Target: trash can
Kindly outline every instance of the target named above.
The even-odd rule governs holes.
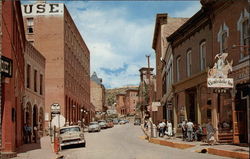
[[[153,124],[152,132],[151,136],[152,138],[156,138],[157,136],[157,128],[155,124]]]

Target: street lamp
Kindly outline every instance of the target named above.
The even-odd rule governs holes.
[[[83,110],[84,112],[83,108],[80,109],[81,115],[81,126],[83,129]]]

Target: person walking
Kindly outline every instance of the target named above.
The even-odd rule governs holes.
[[[190,143],[193,139],[193,128],[194,126],[192,121],[191,120],[190,118],[188,123],[187,121],[187,125],[186,123],[187,127],[187,134],[188,140]]]
[[[31,143],[32,142],[31,138],[32,134],[32,130],[31,126],[27,126],[27,136],[28,134],[27,139],[27,143]]]
[[[183,120],[181,125],[182,129],[183,142],[184,141],[187,139],[187,127],[186,123],[187,125],[187,120]]]
[[[37,136],[38,132],[37,126],[36,124],[33,128],[33,139],[35,144],[37,142],[37,138],[38,134]]]
[[[213,145],[216,141],[214,136],[215,132],[215,130],[211,123],[211,120],[208,120],[208,123],[206,124],[207,138],[207,142],[209,145]]]
[[[168,119],[167,121],[167,135],[169,138],[172,137],[173,133],[172,128],[172,124]]]
[[[163,137],[164,135],[164,129],[166,125],[164,121],[163,120],[160,124],[159,122],[158,128],[159,126],[159,137]]]

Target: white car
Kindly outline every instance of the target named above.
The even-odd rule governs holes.
[[[89,123],[88,132],[100,132],[101,128],[99,124],[97,123],[99,122],[91,122]]]
[[[59,139],[60,143],[60,148],[62,151],[63,146],[72,145],[82,145],[84,148],[86,145],[86,140],[85,140],[83,132],[81,130],[80,126],[74,125],[76,126],[68,126],[60,128],[60,135]]]

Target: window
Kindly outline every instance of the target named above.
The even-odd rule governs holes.
[[[33,18],[27,18],[27,32],[29,33],[33,33],[33,24],[34,26]]]
[[[191,76],[191,51],[190,49],[187,53],[187,75],[188,77]]]
[[[228,47],[227,40],[227,32],[223,32],[221,38],[222,39],[221,44],[222,48],[222,52],[227,52]]]
[[[180,79],[180,62],[181,58],[179,56],[176,61],[176,72],[177,78],[176,76],[178,82]]]
[[[43,76],[44,75],[40,74],[40,95],[43,95]]]
[[[27,65],[26,76],[26,87],[29,88],[30,88],[30,75],[31,67],[28,63]]]
[[[34,91],[37,92],[37,70],[34,70]]]
[[[249,39],[250,37],[248,35],[248,29],[249,21],[248,19],[246,20],[242,23],[242,45],[245,46],[250,46],[250,39]],[[249,56],[249,48],[245,47],[244,46],[241,54],[241,58],[243,58],[247,56],[248,54]]]
[[[204,70],[206,67],[206,42],[202,42],[200,45],[200,62],[201,60],[200,66],[201,70]]]

